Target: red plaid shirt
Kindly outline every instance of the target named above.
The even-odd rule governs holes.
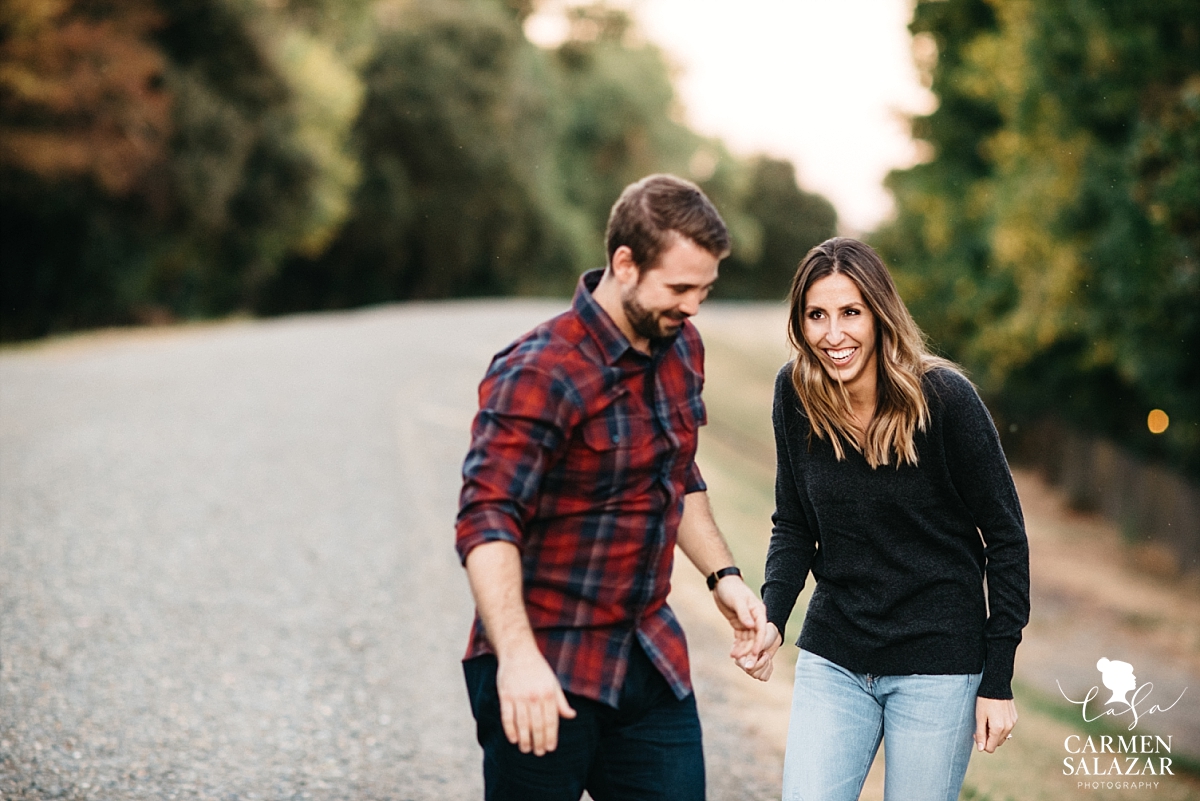
[[[480,410],[473,423],[472,444],[464,465],[456,544],[461,560],[478,544],[498,540],[514,543],[522,552],[525,606],[539,646],[566,691],[616,706],[635,636],[680,699],[692,691],[686,645],[681,627],[666,602],[684,494],[706,489],[694,460],[699,427],[707,421],[702,399],[703,347],[698,331],[688,322],[673,339],[656,344],[650,357],[635,350],[591,295],[602,273],[596,270],[582,276],[570,310],[542,324],[496,355],[480,387]],[[492,651],[477,615],[465,659]]]

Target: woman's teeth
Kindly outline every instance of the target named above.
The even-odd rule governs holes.
[[[830,350],[825,350],[830,359],[836,363],[843,363],[849,360],[856,350],[856,348],[844,348],[846,349]]]

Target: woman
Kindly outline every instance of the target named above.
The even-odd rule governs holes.
[[[763,593],[768,612],[768,646],[746,672],[766,681],[789,616],[810,570],[817,581],[800,637],[783,781],[784,801],[856,799],[882,739],[886,758],[885,798],[893,801],[957,799],[973,744],[991,753],[1008,738],[1017,718],[1010,686],[1015,650],[1028,617],[1028,549],[1017,495],[992,420],[970,382],[949,362],[931,355],[877,253],[859,241],[835,237],[809,251],[792,283],[789,336],[797,356],[777,376],[773,415],[777,454],[776,504]]]

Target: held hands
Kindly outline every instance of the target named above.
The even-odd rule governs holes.
[[[719,609],[729,622],[734,631],[734,641],[730,655],[742,669],[764,682],[770,675],[770,659],[778,645],[771,648],[764,665],[764,653],[778,636],[775,627],[767,622],[765,605],[739,576],[731,575],[718,580],[714,593],[714,599]]]
[[[575,710],[569,705],[556,676],[539,650],[534,644],[500,660],[496,679],[502,723],[507,739],[518,746],[521,752],[541,756],[556,749],[558,736],[559,716],[570,719],[576,716]]]
[[[757,646],[759,650],[740,659],[735,658],[739,666],[750,676],[764,682],[769,680],[773,672],[773,657],[783,643],[783,638],[774,623],[768,622],[765,627],[764,634]]]
[[[1007,700],[978,697],[976,705],[976,719],[977,723],[974,739],[978,750],[992,753],[1007,740],[1018,718],[1015,703],[1011,698]]]

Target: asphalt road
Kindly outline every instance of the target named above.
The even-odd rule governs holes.
[[[452,524],[477,384],[493,351],[564,306],[563,302],[415,304],[350,313],[79,338],[0,353],[0,796],[4,799],[375,799],[446,801],[481,797],[480,759],[459,666],[473,606],[452,546]],[[746,773],[754,745],[732,730],[711,738],[709,775]]]

